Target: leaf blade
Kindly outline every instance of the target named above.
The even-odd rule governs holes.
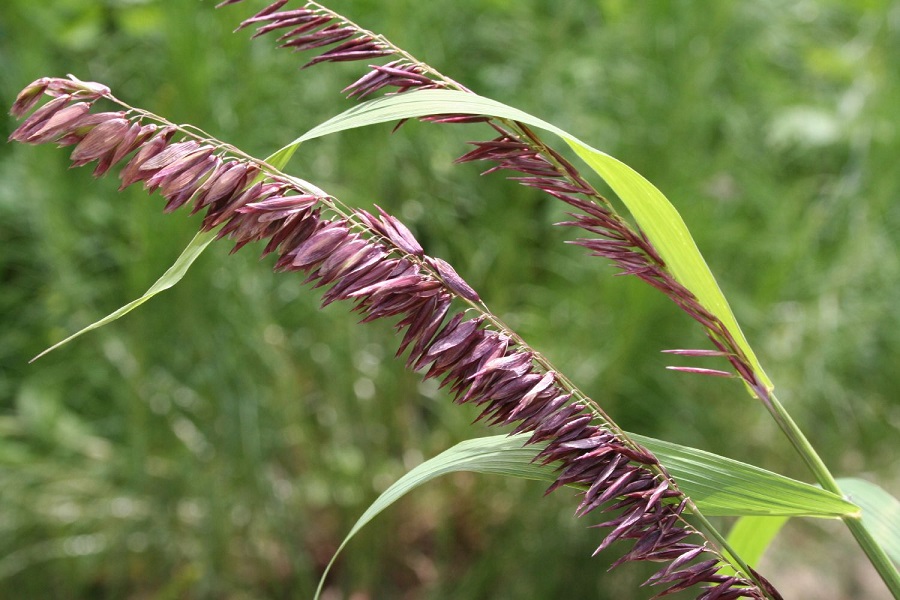
[[[491,99],[469,93],[452,90],[419,90],[379,98],[359,104],[311,129],[280,150],[293,152],[302,142],[346,130],[396,120],[439,114],[465,114],[490,116],[521,122],[558,135],[573,149],[580,158],[609,184],[629,210],[678,281],[693,293],[701,304],[721,321],[750,362],[758,379],[769,391],[774,387],[742,331],[726,299],[679,213],[663,194],[645,178],[622,162],[582,141],[575,136],[533,115]]]
[[[468,440],[460,443],[410,470],[381,494],[359,518],[333,555],[320,579],[315,598],[319,598],[326,578],[336,558],[354,535],[376,516],[394,502],[417,487],[435,478],[452,472],[461,471],[502,474],[525,478],[552,481],[554,477],[550,468],[532,462],[538,451],[537,447],[522,447],[528,436],[510,436],[500,435]]]
[[[86,333],[110,323],[124,316],[158,294],[172,287],[181,280],[195,261],[215,238],[217,231],[198,232],[191,240],[173,264],[164,274],[157,279],[143,295],[44,350],[29,361],[31,363]],[[296,147],[287,146],[266,157],[265,162],[277,169],[283,169],[295,152]],[[256,179],[260,179],[263,175],[258,175]]]
[[[706,516],[799,516],[834,518],[857,515],[860,508],[836,495],[815,486],[785,477],[749,464],[701,450],[635,434],[628,435],[656,455],[684,493],[689,496]]]
[[[856,506],[825,490],[730,459],[699,450],[634,434],[627,434],[656,454],[660,461],[678,482],[683,491],[692,498],[700,510],[709,515],[765,515],[771,519],[774,515],[835,517],[858,511]],[[554,467],[533,462],[541,448],[541,444],[524,446],[530,434],[500,435],[467,440],[422,463],[404,475],[380,495],[358,519],[336,551],[321,577],[315,597],[318,598],[330,569],[337,557],[356,533],[380,513],[407,493],[435,478],[452,472],[463,471],[498,474],[551,482],[556,478]],[[740,498],[761,485],[767,485],[772,478],[784,481],[778,490],[793,490],[789,500],[773,501],[770,511],[762,511],[759,500],[755,500],[746,513],[738,512],[744,505]],[[732,468],[739,465],[740,477],[723,477],[719,483],[731,500],[732,512],[725,511],[722,506],[730,506],[721,496],[710,501],[709,488],[718,489],[718,484],[712,482],[702,485],[695,482],[697,469],[709,468],[713,476],[720,475],[724,468]],[[686,455],[695,461],[694,475],[681,482],[675,474],[683,475],[692,471],[681,466]]]
[[[751,363],[755,372],[770,391],[773,386],[748,342],[717,282],[678,211],[655,186],[626,164],[574,138],[565,140],[576,153],[583,160],[606,181],[626,205],[669,268],[674,278],[691,291],[703,306],[720,319]]]
[[[143,295],[44,350],[28,362],[33,362],[82,335],[118,319],[135,309],[159,293],[172,287],[182,279],[192,264],[215,238],[215,232],[199,232],[192,239],[173,264]]]
[[[862,521],[863,525],[896,565],[900,567],[900,501],[878,485],[859,478],[839,478],[838,484],[847,497],[853,500],[862,509]]]
[[[728,547],[747,564],[757,569],[759,563],[768,547],[790,518],[785,516],[745,516],[738,519],[732,527],[727,537]],[[728,574],[734,574],[733,568]]]

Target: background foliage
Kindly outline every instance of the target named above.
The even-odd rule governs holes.
[[[318,297],[296,277],[274,276],[250,249],[227,258],[228,245],[213,245],[181,284],[125,318],[29,366],[26,361],[42,349],[141,294],[168,267],[190,238],[199,221],[161,215],[161,203],[136,189],[117,194],[115,180],[93,181],[88,170],[67,171],[63,151],[8,145],[0,154],[0,596],[61,598],[305,598],[338,542],[372,499],[404,471],[462,439],[484,433],[470,410],[452,406],[442,392],[402,370],[386,325],[359,327],[343,306],[317,310]],[[782,398],[837,475],[863,473],[897,495],[900,365],[900,180],[896,175],[900,94],[900,3],[886,0],[668,4],[596,0],[345,0],[332,6],[479,92],[547,119],[633,166],[661,189],[680,209]],[[627,429],[707,449],[805,479],[805,472],[763,411],[736,384],[666,372],[662,349],[703,344],[699,329],[660,295],[563,243],[571,233],[551,226],[564,217],[559,204],[496,176],[478,177],[478,165],[452,166],[465,141],[490,136],[484,128],[410,123],[395,134],[386,126],[310,142],[290,169],[355,206],[377,202],[409,224],[430,254],[448,259],[507,322],[569,374]],[[4,0],[0,9],[0,100],[8,107],[19,89],[38,76],[72,74],[109,84],[118,97],[179,122],[190,122],[261,157],[351,104],[337,92],[359,74],[359,65],[329,65],[298,73],[299,58],[229,32],[254,4],[214,12],[211,2],[132,0]],[[542,500],[542,484],[455,475],[422,489],[385,514],[355,539],[335,570],[328,598],[479,598],[632,597],[643,572],[635,566],[605,576],[606,558],[589,558],[600,538],[571,516],[574,507],[564,490]],[[880,584],[840,523],[789,524],[761,568],[790,597],[881,597]]]

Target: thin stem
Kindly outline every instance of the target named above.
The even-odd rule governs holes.
[[[843,517],[842,519],[849,529],[890,591],[895,599],[900,598],[900,573],[879,543],[874,539],[869,531],[858,518],[850,517]]]
[[[751,568],[730,545],[727,540],[697,508],[693,501],[689,499],[688,502],[695,517],[701,524],[704,530],[708,532],[725,552],[724,556],[728,556],[722,561],[729,563],[733,566],[735,562],[748,578],[759,583],[753,575],[753,571]],[[764,586],[759,585],[760,589],[766,593]]]
[[[760,388],[756,391],[774,419],[813,474],[819,484],[825,489],[843,497],[843,493],[834,477],[812,445],[781,403],[773,393],[767,393]],[[882,548],[857,516],[844,516],[842,519],[888,588],[895,599],[900,599],[900,573]]]

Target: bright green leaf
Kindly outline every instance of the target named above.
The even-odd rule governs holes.
[[[705,515],[779,515],[833,517],[859,512],[857,507],[835,495],[816,487],[749,465],[707,452],[634,434],[627,434],[653,452],[685,492]],[[377,515],[413,489],[439,476],[458,471],[490,473],[551,482],[556,478],[555,466],[533,462],[543,445],[522,446],[531,436],[523,434],[512,436],[500,435],[464,441],[411,470],[381,494],[356,522],[332,558],[319,583],[318,596],[330,568],[337,556],[355,534]]]
[[[706,516],[802,516],[832,518],[858,514],[860,508],[836,495],[815,486],[782,476],[764,469],[701,450],[635,434],[628,435],[656,455],[683,492],[691,498]]]
[[[32,362],[65,344],[86,333],[103,326],[122,317],[144,303],[157,294],[173,286],[180,281],[192,264],[215,238],[215,232],[200,232],[195,236],[170,268],[139,298],[130,302],[103,318],[91,324],[41,352],[30,361]]]
[[[790,517],[782,516],[744,516],[737,520],[729,532],[727,540],[730,549],[748,565],[757,568],[762,557],[768,547]],[[734,574],[733,569],[726,574]]]
[[[755,372],[765,386],[771,389],[772,385],[742,332],[729,305],[678,212],[659,190],[634,170],[612,157],[596,149],[557,127],[527,113],[493,100],[470,93],[448,90],[421,90],[379,98],[357,105],[312,129],[281,150],[293,152],[302,142],[329,134],[378,123],[438,114],[461,114],[484,115],[517,121],[551,132],[563,138],[586,163],[605,180],[621,199],[655,247],[675,278],[695,295],[703,306],[720,319],[752,364]]]
[[[499,436],[472,439],[462,442],[412,469],[381,494],[360,517],[336,551],[321,577],[315,598],[318,599],[327,574],[338,555],[354,535],[378,514],[413,489],[439,476],[458,471],[466,471],[501,474],[523,478],[550,481],[555,479],[553,468],[532,463],[539,450],[538,446],[522,447],[528,436]]]
[[[101,327],[122,317],[147,301],[157,294],[170,288],[180,281],[194,262],[215,238],[216,232],[198,232],[173,264],[141,297],[132,301],[99,320],[91,324],[41,352],[29,362],[33,362],[54,350],[88,332]],[[284,169],[297,147],[285,147],[268,156],[265,162],[277,169]],[[257,179],[263,176],[259,175]]]
[[[859,478],[841,478],[836,481],[847,498],[851,500],[861,508],[863,525],[895,564],[900,565],[900,501],[882,488],[875,484]]]
[[[610,185],[632,214],[665,262],[675,279],[691,291],[705,308],[720,319],[753,365],[754,370],[768,388],[772,386],[745,337],[727,301],[680,215],[675,208],[656,187],[626,164],[572,137],[565,140],[581,158]]]
[[[266,158],[264,162],[275,168],[280,170],[284,168],[291,159],[297,148],[298,147],[289,145],[280,149]]]
[[[520,110],[479,95],[451,90],[420,90],[382,97],[361,103],[322,123],[299,137],[287,147],[298,145],[303,142],[330,134],[374,124],[438,114],[458,114],[489,115],[527,123],[566,138],[575,137],[549,123]]]

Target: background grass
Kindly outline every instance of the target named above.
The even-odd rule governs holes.
[[[0,156],[0,596],[28,598],[308,598],[319,573],[351,524],[380,491],[417,462],[485,429],[469,425],[475,414],[401,368],[387,323],[360,327],[344,305],[317,310],[319,296],[294,277],[275,275],[248,250],[228,258],[225,244],[212,246],[181,284],[125,318],[28,366],[37,352],[141,294],[171,264],[198,225],[198,220],[160,214],[161,202],[134,188],[117,194],[115,179],[94,181],[87,170],[68,171],[66,151],[7,144]],[[345,0],[332,6],[479,92],[543,117],[623,160],[654,182],[679,208],[783,400],[837,475],[863,474],[898,495],[900,320],[900,181],[897,177],[900,32],[900,4],[886,0],[667,4],[579,0]],[[700,447],[805,479],[804,467],[739,384],[666,372],[662,349],[704,344],[699,328],[647,285],[611,276],[611,267],[562,242],[573,234],[551,226],[565,216],[558,203],[495,175],[478,178],[479,165],[452,166],[467,140],[490,137],[486,127],[409,124],[391,136],[386,125],[306,144],[290,169],[353,205],[380,204],[406,221],[430,253],[449,260],[499,314],[631,430]],[[190,122],[261,157],[351,104],[338,91],[359,75],[360,65],[329,65],[299,72],[301,58],[229,32],[258,2],[214,12],[211,2],[107,0],[4,1],[0,7],[0,99],[9,107],[18,90],[38,76],[66,74],[107,83],[120,98],[180,122]],[[617,598],[649,595],[634,590],[646,571],[633,566],[604,574],[612,555],[589,558],[601,536],[570,516],[575,506],[564,490],[544,499],[541,484],[456,475],[420,490],[383,515],[353,541],[334,571],[328,598]],[[788,597],[887,597],[839,523],[790,523],[761,567]],[[16,126],[10,117],[2,122],[4,137]]]

